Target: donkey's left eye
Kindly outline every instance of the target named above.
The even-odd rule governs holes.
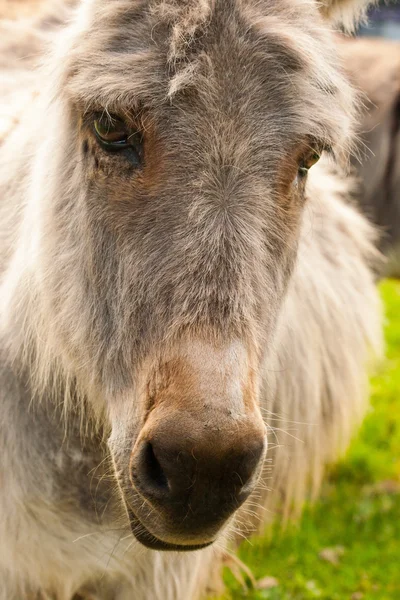
[[[320,154],[316,149],[312,149],[300,158],[298,169],[299,174],[302,178],[307,174],[309,170],[320,158]]]

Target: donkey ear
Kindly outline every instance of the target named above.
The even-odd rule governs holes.
[[[332,25],[341,25],[348,31],[352,31],[359,22],[365,19],[367,9],[370,5],[375,4],[377,0],[319,0],[318,4],[321,12],[326,19],[330,21]]]

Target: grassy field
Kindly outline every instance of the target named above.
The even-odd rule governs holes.
[[[248,582],[246,590],[226,568],[225,578],[228,588],[223,600],[238,600],[244,598],[251,600],[306,600],[318,598],[328,600],[400,600],[400,282],[386,281],[380,286],[386,308],[387,322],[386,326],[387,360],[372,381],[372,407],[359,435],[352,445],[345,459],[331,471],[318,504],[307,508],[300,523],[282,532],[276,529],[271,537],[257,538],[242,544],[239,553],[241,560],[248,565],[258,580],[269,576],[262,589],[256,589]]]

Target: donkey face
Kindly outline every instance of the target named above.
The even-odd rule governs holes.
[[[64,113],[62,148],[51,152],[57,167],[47,235],[49,263],[46,271],[58,341],[91,402],[104,400],[111,429],[110,446],[116,473],[135,536],[144,544],[157,549],[193,549],[211,543],[232,514],[254,489],[266,450],[266,435],[259,407],[260,368],[272,347],[274,332],[295,258],[302,212],[306,199],[307,171],[325,149],[342,148],[349,129],[348,115],[351,104],[346,84],[331,65],[332,49],[316,8],[301,0],[246,2],[240,0],[130,1],[99,2],[87,10],[63,59],[62,93]]]

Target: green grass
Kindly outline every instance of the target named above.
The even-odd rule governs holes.
[[[400,600],[400,282],[386,281],[380,286],[386,309],[387,321],[386,325],[387,359],[380,371],[372,380],[372,407],[359,434],[344,459],[331,471],[318,504],[307,507],[299,524],[291,526],[282,532],[277,526],[270,535],[256,538],[242,544],[239,550],[239,558],[248,565],[257,579],[269,576],[276,578],[278,584],[268,589],[253,589],[249,581],[246,590],[226,568],[225,575],[227,590],[222,600],[266,600],[306,600],[318,598],[324,600]],[[328,548],[332,549],[336,565],[320,557],[320,552]]]

